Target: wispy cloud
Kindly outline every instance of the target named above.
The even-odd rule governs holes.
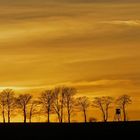
[[[101,23],[107,24],[120,25],[133,26],[140,26],[140,20],[114,20],[110,21],[102,21]]]

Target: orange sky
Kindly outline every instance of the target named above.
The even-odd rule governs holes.
[[[90,97],[109,95],[116,97],[122,94],[129,94],[133,100],[133,104],[129,106],[129,111],[132,112],[130,116],[131,119],[139,119],[140,117],[140,71],[140,17],[140,3],[128,3],[127,0],[123,3],[103,2],[97,3],[91,2],[87,3],[82,0],[76,3],[66,3],[53,2],[52,4],[48,3],[43,3],[37,4],[30,1],[30,4],[25,3],[19,4],[6,3],[0,5],[0,88],[11,87],[15,89],[22,90],[22,88],[34,90],[34,95],[43,88],[49,88],[58,85],[69,85],[77,87],[79,95],[86,95]]]

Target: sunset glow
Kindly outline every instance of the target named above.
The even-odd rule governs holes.
[[[17,93],[31,93],[35,97],[45,89],[49,89],[60,86],[66,85],[74,87],[77,89],[77,96],[84,95],[88,96],[91,100],[97,96],[111,96],[115,98],[123,94],[127,94],[132,97],[133,103],[128,108],[130,120],[140,120],[140,4],[139,0],[124,0],[117,2],[113,2],[117,0],[101,0],[97,1],[91,0],[88,1],[84,0],[65,0],[65,2],[62,0],[14,0],[1,0],[0,3],[0,90],[7,88],[12,88]],[[90,108],[88,117],[92,116],[99,119],[102,117],[97,114],[98,110]],[[111,120],[114,114],[112,113],[110,118]],[[73,117],[74,122],[77,119]],[[57,120],[54,116],[53,120]]]

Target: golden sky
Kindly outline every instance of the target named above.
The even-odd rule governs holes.
[[[90,97],[109,95],[116,97],[122,94],[132,95],[133,103],[129,108],[131,114],[130,118],[135,119],[140,119],[140,38],[140,1],[125,0],[114,3],[113,0],[99,0],[99,2],[92,0],[87,1],[83,0],[78,0],[71,2],[68,0],[64,2],[63,0],[54,0],[52,3],[50,0],[22,1],[1,0],[0,3],[0,85],[1,89],[7,87],[31,89],[37,91],[43,88],[52,87],[58,85],[69,85],[77,87],[79,95],[86,95]]]

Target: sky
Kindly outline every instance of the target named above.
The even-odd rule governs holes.
[[[16,90],[31,89],[35,96],[40,90],[61,85],[73,86],[77,88],[79,95],[83,96],[85,95],[91,98],[98,96],[112,96],[116,98],[123,94],[127,94],[131,96],[133,100],[133,104],[128,108],[131,115],[130,116],[131,119],[140,119],[140,45],[139,47],[140,39],[140,4],[139,0],[119,0],[115,3],[114,0],[77,0],[73,1],[69,0],[56,0],[52,1],[48,0],[23,0],[0,0],[0,88],[3,89],[9,87],[13,88]]]

